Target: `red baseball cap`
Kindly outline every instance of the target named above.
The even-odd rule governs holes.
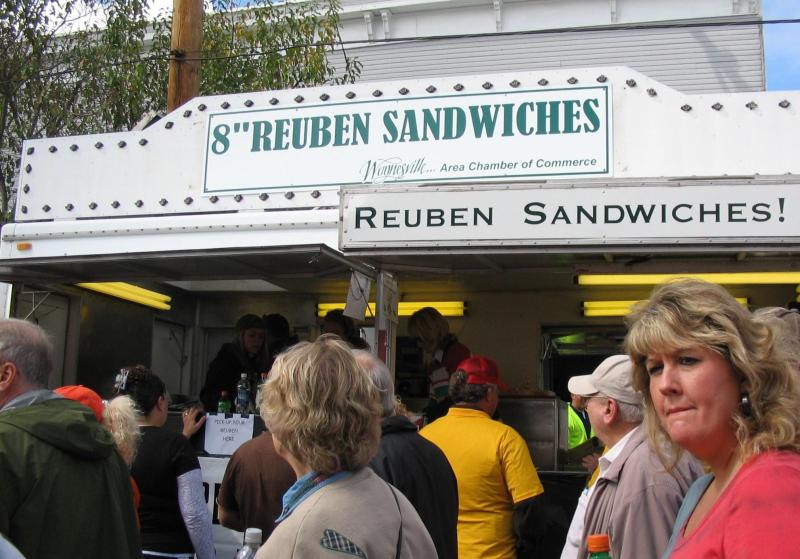
[[[458,365],[457,370],[464,371],[467,375],[466,384],[480,385],[487,384],[492,384],[498,386],[501,390],[505,390],[509,387],[501,380],[498,366],[496,362],[489,358],[481,356],[473,356],[464,360]]]
[[[103,423],[103,417],[104,405],[100,396],[93,390],[82,385],[70,385],[57,388],[53,391],[65,397],[78,402],[91,409],[94,413],[99,423]]]

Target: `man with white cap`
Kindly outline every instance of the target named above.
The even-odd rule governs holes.
[[[659,558],[667,545],[675,519],[685,493],[694,480],[702,474],[702,469],[694,458],[685,453],[671,471],[667,472],[649,443],[641,424],[643,419],[640,394],[635,391],[631,384],[632,363],[627,355],[615,355],[606,359],[589,375],[571,377],[567,385],[570,392],[587,398],[587,411],[596,436],[605,444],[607,451],[599,460],[600,475],[596,483],[582,495],[569,532],[573,537],[582,523],[579,540],[571,545],[569,536],[561,558],[576,557],[582,559],[587,558],[586,537],[591,534],[608,534],[611,545],[611,556],[617,559]]]

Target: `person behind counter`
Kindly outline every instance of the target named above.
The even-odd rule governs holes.
[[[267,350],[269,354],[268,370],[271,369],[273,363],[278,354],[298,342],[298,336],[292,335],[288,320],[283,315],[276,313],[263,315],[263,320]]]
[[[265,342],[265,326],[262,318],[253,314],[246,314],[239,318],[236,324],[236,334],[234,340],[223,345],[214,359],[209,366],[204,386],[200,393],[200,399],[207,411],[216,412],[221,392],[226,391],[231,395],[235,394],[237,384],[242,373],[247,373],[252,386],[257,386],[261,373],[269,370],[270,361]]]
[[[360,336],[353,319],[345,315],[342,309],[332,309],[324,317],[321,329],[323,333],[336,335],[346,342],[352,349],[369,350],[369,344]]]
[[[446,414],[452,402],[448,394],[450,377],[461,362],[470,356],[470,350],[450,333],[448,321],[435,309],[431,307],[425,307],[413,313],[409,319],[408,326],[409,335],[416,338],[423,352],[423,360],[428,373],[429,387],[429,403],[424,412],[428,423]]]
[[[650,298],[631,313],[625,347],[634,363],[634,385],[643,393],[650,438],[658,449],[665,441],[690,452],[706,463],[712,472],[698,479],[684,498],[665,557],[680,558],[713,557],[797,557],[800,546],[800,516],[797,511],[800,494],[800,396],[799,381],[772,325],[756,319],[721,286],[697,280],[681,280],[657,287]]]
[[[169,399],[163,380],[143,366],[138,365],[121,370],[114,388],[118,394],[131,396],[140,412],[141,441],[130,471],[141,492],[139,511],[143,557],[165,557],[190,559],[196,554],[197,559],[211,559],[215,557],[211,528],[211,522],[205,500],[200,465],[193,447],[182,433],[165,427]]]
[[[365,372],[361,370],[347,344],[334,335],[322,335],[313,343],[301,342],[278,356],[261,397],[260,410],[279,454],[287,460],[297,476],[297,481],[284,496],[284,508],[273,533],[256,555],[256,559],[312,558],[316,559],[345,557],[413,559],[435,559],[437,555],[433,542],[414,508],[402,493],[378,477],[367,465],[379,446],[381,413],[377,390]]]

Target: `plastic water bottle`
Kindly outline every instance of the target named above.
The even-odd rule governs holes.
[[[610,544],[608,535],[604,534],[592,534],[587,537],[587,551],[588,549],[590,559],[611,559],[610,550]]]
[[[220,394],[217,410],[218,413],[231,413],[231,403],[228,391],[223,390]]]
[[[262,534],[262,530],[259,528],[247,528],[245,532],[244,543],[244,547],[241,548],[235,557],[235,559],[254,559],[261,544]]]
[[[235,403],[236,412],[242,414],[250,413],[250,385],[247,373],[241,373],[241,377],[237,385]]]

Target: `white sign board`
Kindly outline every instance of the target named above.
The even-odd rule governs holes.
[[[623,187],[530,188],[479,190],[408,189],[402,190],[354,189],[343,192],[341,248],[482,245],[631,244],[680,241],[723,242],[730,240],[783,239],[800,239],[800,186],[778,185],[629,186]]]
[[[246,192],[293,187],[315,187],[381,183],[522,180],[537,177],[609,176],[612,168],[611,94],[609,85],[597,86],[411,97],[379,98],[367,101],[339,102],[211,113],[208,117],[203,170],[203,194]]]
[[[208,454],[217,455],[231,455],[243,444],[253,438],[254,426],[254,415],[226,414],[208,413],[205,425],[204,449]]]

